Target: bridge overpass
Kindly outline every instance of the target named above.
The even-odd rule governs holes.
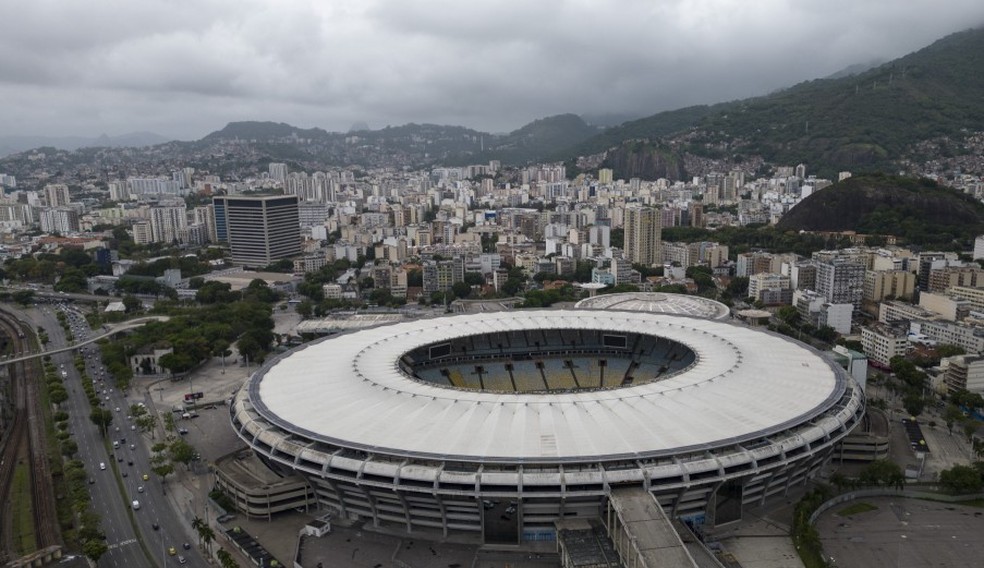
[[[66,347],[48,350],[43,350],[35,353],[23,354],[14,357],[4,358],[0,358],[0,366],[29,360],[35,358],[65,352],[73,351],[79,348],[96,342],[104,338],[108,338],[118,333],[134,329],[152,321],[167,321],[171,318],[168,316],[146,316],[117,324],[101,334],[90,337],[83,341],[76,342]],[[29,325],[26,323],[21,320],[22,325]]]

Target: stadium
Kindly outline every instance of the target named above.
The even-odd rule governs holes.
[[[717,525],[740,519],[743,508],[784,493],[815,475],[864,414],[864,395],[850,376],[815,350],[784,337],[724,321],[661,313],[579,309],[575,310],[530,310],[450,316],[398,323],[322,338],[265,363],[234,396],[230,410],[235,431],[268,466],[284,474],[301,474],[313,488],[319,505],[347,518],[362,518],[412,531],[471,532],[490,544],[553,538],[558,519],[599,517],[608,492],[624,486],[648,489],[671,516]]]

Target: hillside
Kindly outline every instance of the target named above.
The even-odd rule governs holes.
[[[728,108],[731,102],[711,106],[703,105],[663,112],[647,117],[631,121],[609,128],[583,141],[560,149],[567,155],[559,155],[559,159],[600,153],[631,140],[641,139],[656,140],[692,128],[705,117]]]
[[[75,150],[81,148],[105,147],[109,148],[132,147],[140,147],[166,143],[169,139],[158,134],[147,132],[135,132],[117,136],[110,136],[103,134],[95,138],[75,136],[55,137],[33,136],[0,136],[0,158],[13,154],[36,148],[47,147],[59,150]]]
[[[267,121],[240,121],[228,123],[223,129],[211,133],[205,136],[201,141],[226,140],[248,140],[267,141],[273,139],[292,137],[303,138],[322,138],[329,133],[319,128],[303,129],[284,123],[278,123]]]
[[[687,148],[702,154],[715,147],[723,153],[758,154],[773,163],[789,164],[806,163],[810,170],[829,177],[841,170],[868,171],[889,168],[918,142],[945,135],[959,137],[963,131],[984,131],[984,27],[950,35],[919,51],[856,74],[839,74],[835,77],[806,82],[767,96],[709,106],[692,107],[657,114],[612,128],[571,148],[568,157],[595,154],[636,138],[656,139],[688,131]]]
[[[601,166],[611,168],[616,179],[629,179],[636,177],[646,180],[665,178],[671,181],[683,181],[688,177],[681,156],[664,144],[659,144],[646,141],[634,140],[622,144],[608,152]]]
[[[853,177],[828,187],[809,196],[782,217],[776,228],[781,231],[855,231],[861,233],[900,236],[908,243],[928,246],[952,244],[956,240],[970,246],[975,236],[984,233],[984,205],[969,196],[944,187],[931,180],[876,174],[867,174]]]
[[[579,116],[572,114],[563,114],[536,120],[505,135],[484,135],[484,151],[471,157],[472,163],[481,163],[490,160],[500,160],[503,164],[518,165],[554,160],[559,161],[560,149],[568,148],[597,134],[600,129],[589,125]]]

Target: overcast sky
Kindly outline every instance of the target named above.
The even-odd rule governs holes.
[[[582,114],[631,113],[640,116],[693,104],[711,103],[758,95],[875,59],[889,60],[918,49],[950,33],[984,24],[984,0],[519,0],[1,0],[0,9],[0,135],[94,135],[149,131],[181,139],[197,139],[233,120],[269,120],[342,132],[360,120],[374,129],[411,122],[455,124],[493,132],[508,132],[534,119],[567,112]]]

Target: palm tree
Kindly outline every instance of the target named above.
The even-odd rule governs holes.
[[[203,529],[208,526],[204,520],[197,516],[195,516],[191,523],[192,528],[198,532],[199,540],[199,546],[202,546],[203,540]]]
[[[222,568],[239,568],[238,564],[232,556],[231,553],[223,548],[220,548],[216,555],[218,557],[220,564]]]
[[[203,540],[208,551],[209,555],[211,555],[211,544],[214,539],[215,535],[214,531],[206,524],[200,531],[200,535]]]

